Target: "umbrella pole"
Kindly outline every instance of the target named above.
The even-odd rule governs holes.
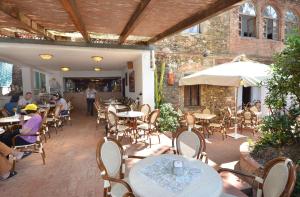
[[[237,139],[237,106],[238,100],[237,102],[238,98],[237,97],[238,87],[236,87],[235,90],[235,126],[234,131],[235,129],[234,134],[234,138]]]

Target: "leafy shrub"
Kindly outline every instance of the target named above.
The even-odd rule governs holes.
[[[165,103],[160,106],[160,110],[159,127],[161,132],[169,131],[173,132],[177,131],[176,130],[179,126],[179,114],[174,109],[171,103]]]

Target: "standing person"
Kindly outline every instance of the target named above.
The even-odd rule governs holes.
[[[94,84],[89,84],[89,85],[86,91],[87,108],[87,116],[89,113],[92,117],[93,115],[93,105],[95,101],[96,97],[97,90],[96,92]]]
[[[18,106],[21,108],[25,107],[27,105],[32,103],[32,94],[31,92],[27,92],[24,97],[19,100],[18,102]]]

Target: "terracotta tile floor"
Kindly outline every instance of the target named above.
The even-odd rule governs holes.
[[[96,128],[95,123],[95,118],[85,116],[76,112],[73,116],[73,125],[64,127],[57,135],[53,132],[50,140],[45,144],[46,158],[46,165],[42,165],[42,160],[39,154],[35,154],[18,162],[16,168],[18,175],[6,181],[0,181],[0,196],[7,197],[66,197],[97,197],[102,196],[102,183],[96,163],[95,156],[96,145],[99,138],[103,136],[104,129],[101,127]],[[219,166],[233,168],[239,158],[239,145],[246,140],[246,138],[238,140],[227,138],[224,142],[219,134],[216,134],[207,140],[207,151],[209,158],[209,164],[215,167]],[[132,145],[126,145],[128,154],[144,155],[159,154],[171,145],[171,139],[163,135],[161,144],[157,144],[157,140],[153,138],[153,145],[151,149],[144,143],[140,143]],[[234,177],[225,175],[224,176],[229,179],[231,184],[241,188],[246,186]],[[128,164],[129,169],[136,161],[132,159]],[[226,181],[225,185],[228,191],[232,191],[230,186]]]

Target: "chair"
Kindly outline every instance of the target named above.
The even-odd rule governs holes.
[[[121,197],[127,193],[127,192],[132,193],[132,190],[128,182],[127,178],[124,178],[125,172],[125,159],[132,158],[142,159],[145,157],[133,156],[129,156],[125,155],[125,151],[123,149],[122,145],[116,140],[112,138],[103,138],[105,139],[100,139],[97,145],[96,156],[97,163],[100,170],[101,177],[104,181],[104,197],[110,196],[115,197]]]
[[[292,194],[293,190],[296,180],[296,169],[293,163],[290,159],[284,157],[280,157],[272,160],[268,162],[265,166],[262,178],[254,175],[245,174],[234,170],[222,168],[218,170],[219,173],[228,172],[236,174],[243,177],[247,177],[253,180],[253,182],[257,183],[258,187],[256,195],[258,197],[264,196],[265,197],[288,197]],[[225,196],[232,197],[232,195],[228,194],[221,195],[225,197]]]
[[[143,124],[147,122],[149,113],[151,112],[151,108],[150,105],[146,104],[144,104],[140,107],[140,111],[144,113],[145,115],[139,119],[137,120],[137,124]]]
[[[51,138],[51,136],[48,128],[47,121],[48,115],[50,108],[46,108],[43,113],[42,120],[42,126],[41,124],[42,130],[40,131],[42,131],[41,135],[44,137],[45,141],[45,143],[47,143],[47,139],[46,134],[48,134],[48,137]]]
[[[99,125],[101,121],[106,119],[105,116],[105,110],[102,109],[102,107],[99,102],[94,102],[94,106],[97,112],[97,118],[96,120],[97,126]]]
[[[41,154],[41,155],[43,162],[44,166],[45,164],[45,159],[46,157],[41,138],[41,133],[43,133],[42,129],[43,131],[42,125],[39,130],[36,134],[32,135],[27,135],[19,134],[13,137],[12,140],[12,147],[14,150],[27,151],[25,152],[37,153]],[[16,146],[16,138],[20,136],[34,136],[37,138],[35,143],[30,144],[26,145],[24,145]],[[11,169],[15,170],[16,160],[14,160],[13,163],[13,168]]]
[[[193,128],[199,129],[203,128],[202,125],[196,124],[196,119],[194,115],[190,113],[186,113],[185,116],[186,123],[185,127],[186,126]]]
[[[173,141],[172,144],[175,144],[175,148],[174,153],[180,155],[188,156],[189,157],[203,160],[204,158],[205,163],[208,163],[208,158],[206,152],[206,145],[204,136],[201,134],[199,130],[195,128],[186,127],[182,127],[177,129],[175,136],[172,141]]]
[[[186,124],[185,115],[182,110],[178,107],[177,110],[176,110],[179,116],[179,122],[180,126],[185,126]]]
[[[124,194],[123,197],[135,197],[135,196],[132,192],[128,192]]]
[[[235,123],[235,121],[238,121],[238,117],[235,116],[232,112],[231,108],[229,107],[227,107],[227,111],[229,118],[228,116],[229,126],[233,125],[231,124],[232,122]]]
[[[204,114],[211,114],[211,111],[207,108],[206,108],[201,112]]]
[[[152,144],[151,141],[151,137],[152,135],[156,135],[158,136],[159,144],[160,142],[160,138],[159,131],[157,125],[157,119],[158,119],[160,114],[160,110],[156,109],[157,110],[152,111],[149,115],[147,123],[142,124],[137,126],[138,131],[139,130],[143,130],[144,131],[144,135],[147,135],[147,138],[149,139],[150,149]]]
[[[211,133],[213,134],[215,132],[220,132],[222,135],[222,139],[224,140],[226,136],[227,139],[227,134],[226,130],[227,130],[226,122],[227,118],[226,115],[223,115],[223,118],[217,122],[213,123],[210,123],[208,127]]]
[[[60,127],[62,122],[60,118],[61,106],[57,105],[54,110],[54,113],[50,114],[50,117],[47,118],[47,126],[50,128],[54,128],[56,132],[57,135],[57,128]]]
[[[256,131],[256,115],[252,112],[250,110],[246,110],[245,112],[244,110],[241,116],[242,117],[241,120],[241,132],[243,132],[243,129],[246,128],[250,128],[253,134],[254,135]]]
[[[131,141],[130,131],[130,127],[126,126],[127,125],[120,124],[117,116],[114,112],[108,111],[107,114],[107,132],[107,136],[111,134],[116,136],[117,141],[119,138],[119,136],[122,136],[122,138],[125,136],[129,136]],[[121,138],[120,141],[122,140]]]
[[[116,114],[117,112],[116,108],[112,105],[109,105],[107,109],[107,111],[108,111],[112,112]]]
[[[70,123],[70,125],[72,125],[71,116],[71,109],[73,108],[71,102],[72,101],[68,101],[67,105],[68,107],[67,114],[62,115],[61,113],[60,117],[62,120],[63,121],[71,122]]]

